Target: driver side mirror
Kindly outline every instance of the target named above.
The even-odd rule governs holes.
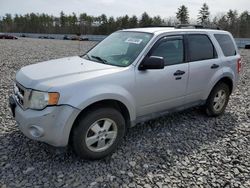
[[[145,59],[144,60],[139,66],[139,70],[155,69],[164,69],[165,63],[164,64],[164,59],[163,57],[155,56],[151,56]]]

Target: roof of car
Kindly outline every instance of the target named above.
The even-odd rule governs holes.
[[[147,27],[143,28],[139,28],[125,29],[121,31],[126,31],[143,32],[150,33],[155,34],[155,33],[159,34],[169,32],[188,32],[186,31],[193,32],[202,32],[206,31],[204,32],[220,33],[224,33],[227,31],[212,29],[193,29],[187,28],[181,29],[173,27]]]
[[[142,32],[153,33],[161,31],[167,31],[171,30],[172,31],[176,28],[172,27],[147,27],[143,28],[138,28],[126,29],[122,31],[129,31]]]

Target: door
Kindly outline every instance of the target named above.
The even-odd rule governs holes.
[[[141,71],[137,69],[136,72],[136,90],[137,112],[137,116],[141,116],[149,114],[163,111],[180,106],[183,102],[186,91],[188,76],[188,65],[185,61],[184,54],[184,42],[182,36],[174,36],[172,37],[165,37],[156,42],[145,58],[152,56],[158,56],[164,58],[165,65],[164,69],[154,70],[147,70]]]
[[[217,53],[213,44],[208,36],[204,34],[192,34],[186,35],[187,47],[187,52],[189,68],[189,78],[188,83],[187,94],[185,103],[192,103],[201,101],[205,92],[206,92],[210,82],[213,76],[217,71],[221,71],[221,60],[218,58]]]

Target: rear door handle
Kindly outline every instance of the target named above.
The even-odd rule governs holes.
[[[215,69],[219,67],[219,65],[217,64],[213,64],[211,67],[211,69]]]
[[[186,73],[184,72],[186,71],[177,70],[174,74],[174,76],[180,76]]]

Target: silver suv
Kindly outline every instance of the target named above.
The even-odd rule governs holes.
[[[14,94],[10,96],[9,103],[20,130],[29,138],[47,143],[54,146],[61,147],[72,145],[75,152],[81,157],[89,159],[100,159],[113,152],[117,147],[126,133],[127,128],[135,125],[140,122],[161,116],[170,112],[182,110],[194,106],[202,106],[209,116],[217,116],[223,113],[227,105],[230,95],[236,86],[241,68],[241,58],[233,38],[231,34],[225,31],[208,29],[186,29],[155,27],[123,30],[113,33],[83,56],[69,57],[53,60],[24,67],[17,72],[14,88]]]

